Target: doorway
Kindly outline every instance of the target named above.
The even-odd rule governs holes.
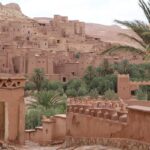
[[[4,102],[0,102],[0,140],[4,140],[5,132],[5,106]]]

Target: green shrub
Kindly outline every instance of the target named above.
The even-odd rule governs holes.
[[[77,52],[75,55],[75,58],[79,59],[81,54],[79,53],[81,52]]]
[[[41,121],[42,113],[40,110],[36,109],[28,109],[25,116],[25,123],[26,129],[33,129],[38,126],[41,125]]]
[[[25,90],[35,90],[35,84],[32,82],[26,82],[25,86]]]
[[[148,97],[147,93],[140,89],[140,91],[139,89],[136,93],[136,98],[139,100],[147,100],[148,98]]]
[[[92,89],[89,94],[91,98],[96,98],[97,99],[99,95],[98,91],[96,90],[98,89]]]
[[[73,89],[67,89],[67,90],[66,92],[67,96],[72,97],[77,97],[78,94],[76,90],[72,88]]]
[[[50,81],[48,84],[48,90],[54,90],[55,91],[59,89],[63,89],[63,84],[61,82],[57,81]]]
[[[84,87],[80,87],[78,91],[78,96],[85,96],[88,92],[86,88]]]
[[[109,89],[110,90],[107,90],[104,94],[104,99],[107,100],[118,100],[118,96],[114,91]]]

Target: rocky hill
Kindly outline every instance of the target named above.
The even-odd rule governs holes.
[[[1,20],[8,19],[14,20],[15,19],[25,19],[26,18],[27,20],[27,17],[23,14],[19,5],[15,3],[11,3],[4,5],[0,3],[0,18]]]

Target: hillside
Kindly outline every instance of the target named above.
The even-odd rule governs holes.
[[[9,19],[13,20],[18,19],[27,19],[27,17],[23,14],[19,5],[15,3],[11,3],[4,5],[0,3],[0,20]]]
[[[136,36],[135,33],[128,29],[124,29],[116,25],[109,26],[105,25],[97,24],[87,23],[86,26],[86,34],[91,36],[100,37],[101,39],[101,40],[113,43],[115,43],[131,45],[138,47],[139,47],[139,45],[129,39],[124,37],[125,36],[120,35],[120,33],[124,33],[130,35]]]

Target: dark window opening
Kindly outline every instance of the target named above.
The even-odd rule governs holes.
[[[28,36],[27,38],[28,42],[30,39]]]
[[[46,26],[46,24],[40,23],[38,24],[41,26]]]
[[[66,82],[66,77],[63,77],[63,82]]]
[[[137,93],[136,89],[135,91],[131,91],[131,95],[136,95],[136,91]]]
[[[72,72],[72,75],[75,76],[75,72]]]
[[[20,82],[17,82],[17,85],[20,86]]]

